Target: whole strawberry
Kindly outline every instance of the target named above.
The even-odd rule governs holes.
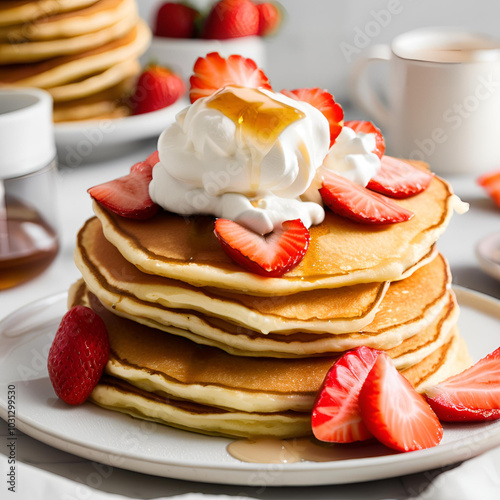
[[[202,38],[213,39],[227,39],[248,36],[257,35],[259,30],[259,13],[257,7],[249,0],[219,0],[211,9],[205,22],[202,34]]]
[[[197,21],[200,16],[199,11],[189,5],[184,3],[166,2],[161,5],[157,13],[154,34],[160,37],[183,38],[192,38],[196,36]]]
[[[50,380],[57,396],[70,405],[77,405],[85,402],[98,382],[108,361],[110,349],[107,331],[104,323],[100,317],[90,308],[78,305],[71,308],[63,317],[57,331],[49,352],[47,365]]]
[[[280,9],[277,4],[270,2],[265,2],[256,4],[259,14],[259,25],[258,36],[267,36],[272,35],[277,32],[282,20],[282,13]]]
[[[166,107],[172,104],[185,94],[186,90],[186,85],[180,76],[166,68],[156,65],[151,65],[145,69],[143,73],[139,76],[135,89],[130,101],[132,111],[134,115],[146,113],[158,110]]]

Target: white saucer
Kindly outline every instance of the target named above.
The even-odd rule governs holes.
[[[494,278],[500,281],[500,232],[495,232],[485,237],[478,242],[475,249],[477,258],[480,265],[484,272],[485,272]]]
[[[81,121],[72,123],[55,124],[55,137],[59,160],[65,166],[74,167],[97,159],[102,156],[106,156],[106,152],[114,151],[119,145],[120,149],[134,147],[138,141],[153,138],[157,138],[168,125],[174,122],[177,113],[190,104],[188,98],[184,97],[167,107],[153,112],[116,119],[108,119]]]

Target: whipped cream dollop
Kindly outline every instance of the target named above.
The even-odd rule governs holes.
[[[357,132],[348,126],[343,126],[333,145],[330,148],[323,162],[310,186],[303,195],[302,199],[319,204],[322,204],[321,196],[319,190],[322,186],[324,170],[330,170],[342,176],[359,185],[365,187],[371,178],[376,175],[381,165],[380,158],[373,152],[376,145],[376,139],[375,134],[369,133]]]
[[[324,168],[333,171],[359,185],[366,186],[371,178],[376,175],[381,165],[380,159],[374,152],[376,145],[376,139],[375,134],[371,133],[356,132],[351,128],[344,126],[327,154],[322,166]]]
[[[175,122],[161,134],[158,142],[159,162],[155,165],[149,189],[151,198],[165,209],[182,215],[207,214],[236,221],[261,234],[266,234],[285,221],[300,218],[306,227],[320,223],[325,216],[321,204],[302,200],[301,196],[307,191],[329,151],[329,124],[323,114],[311,105],[268,90],[237,87],[226,87],[208,97],[199,99],[178,114]]]

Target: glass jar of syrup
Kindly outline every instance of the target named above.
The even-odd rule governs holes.
[[[12,287],[34,278],[45,270],[55,258],[59,247],[57,230],[56,195],[57,171],[56,152],[52,119],[52,100],[50,95],[44,91],[36,89],[0,89],[0,290]]]

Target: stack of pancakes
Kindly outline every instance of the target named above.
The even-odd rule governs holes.
[[[301,264],[280,278],[265,278],[246,271],[226,256],[214,234],[214,219],[206,216],[183,217],[164,211],[145,222],[123,218],[94,203],[95,218],[90,219],[79,232],[74,259],[84,278],[71,289],[69,305],[82,304],[94,308],[107,323],[112,353],[105,374],[90,398],[103,407],[185,429],[217,435],[290,437],[311,434],[310,415],[314,399],[327,371],[342,353],[361,344],[387,351],[397,368],[420,390],[466,368],[471,361],[457,328],[458,306],[450,286],[451,278],[446,261],[434,247],[459,202],[446,182],[435,176],[429,188],[416,196],[396,202],[415,212],[411,221],[385,226],[369,226],[349,221],[328,211],[324,223],[312,227],[310,246]]]
[[[8,0],[0,2],[0,86],[35,87],[47,90],[54,99],[54,121],[63,121],[121,117],[130,113],[124,98],[129,94],[141,69],[137,58],[145,52],[150,40],[150,31],[146,24],[140,20],[134,0]]]

